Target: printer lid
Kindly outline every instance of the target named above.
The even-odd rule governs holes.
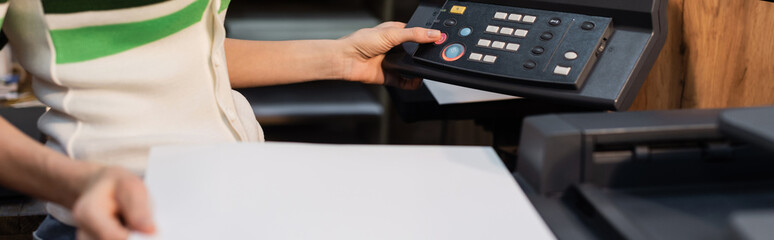
[[[766,107],[762,108],[736,109],[724,111],[719,118],[720,129],[723,134],[763,148],[774,153],[774,107]]]

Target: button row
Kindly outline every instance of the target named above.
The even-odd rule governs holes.
[[[537,20],[537,16],[528,15],[524,15],[520,14],[500,12],[496,12],[493,19],[517,22],[532,24],[536,22]]]
[[[507,43],[499,41],[494,41],[486,39],[480,39],[477,44],[477,46],[481,47],[498,49],[515,52],[519,50],[520,46],[520,44],[516,43]]]
[[[495,63],[497,59],[497,56],[491,55],[486,55],[479,53],[471,53],[468,60],[472,61],[488,63]]]
[[[501,27],[492,25],[488,25],[485,31],[486,33],[502,35],[519,37],[520,38],[525,38],[529,32],[528,30],[522,29],[516,29],[505,27]]]

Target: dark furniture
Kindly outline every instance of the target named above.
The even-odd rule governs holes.
[[[47,214],[43,202],[33,199],[12,191],[0,187],[0,239],[14,239],[12,240],[32,239],[32,233],[44,219]],[[42,107],[35,107],[33,108],[0,108],[0,115],[29,136],[35,139],[43,140],[43,136],[37,127],[37,120],[46,110]]]

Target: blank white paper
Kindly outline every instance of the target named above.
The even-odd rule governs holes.
[[[440,105],[457,104],[468,103],[483,102],[507,100],[514,99],[519,99],[520,97],[485,91],[476,89],[459,86],[426,79],[423,82],[433,96]]]
[[[481,240],[486,239],[555,239],[553,235],[493,150],[487,147],[389,146],[323,145],[286,143],[244,144],[154,148],[151,152],[146,180],[152,199],[159,234],[153,239],[328,239],[332,240],[397,239]]]

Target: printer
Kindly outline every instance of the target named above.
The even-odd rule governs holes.
[[[518,155],[502,159],[558,239],[774,239],[774,161],[774,108],[623,112],[629,108],[664,44],[667,31],[667,0],[460,0],[438,1],[422,0],[407,26],[439,29],[444,35],[439,42],[427,44],[407,43],[391,51],[383,64],[384,70],[410,77],[420,77],[450,84],[525,98],[504,101],[439,105],[426,87],[415,91],[388,89],[398,113],[406,121],[469,119],[495,121],[479,121],[498,138],[515,140],[505,142],[518,144]]]
[[[774,234],[774,167],[774,108],[752,108],[750,109],[657,111],[649,112],[557,114],[529,117],[524,120],[515,177],[541,215],[559,239],[771,239]]]

